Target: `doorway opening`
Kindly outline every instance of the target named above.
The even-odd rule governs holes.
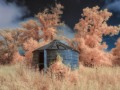
[[[43,70],[44,66],[44,52],[40,52],[39,55],[39,70]]]

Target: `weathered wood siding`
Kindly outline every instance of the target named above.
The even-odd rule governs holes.
[[[47,50],[47,63],[49,67],[51,61],[56,59],[58,53],[63,59],[63,61],[62,62],[66,65],[72,68],[72,69],[80,67],[79,66],[79,54],[73,50],[61,50],[57,49],[59,50]]]
[[[34,52],[33,55],[33,61],[32,62],[33,66],[37,67],[37,66],[39,63],[39,52],[37,51],[38,52]]]

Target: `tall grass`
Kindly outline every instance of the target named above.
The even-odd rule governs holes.
[[[35,70],[31,68],[26,67],[24,64],[15,64],[17,65],[1,66],[0,67],[0,90],[120,90],[120,67],[107,67],[89,68],[83,67],[81,66],[79,70],[72,71],[68,70],[69,71],[65,72],[65,77],[64,77],[61,79],[56,78],[56,74],[54,72],[52,76],[50,70],[49,72],[45,74],[42,72],[37,71],[39,70]]]

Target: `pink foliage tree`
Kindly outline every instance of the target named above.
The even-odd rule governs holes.
[[[116,46],[117,47],[113,48],[111,52],[113,56],[113,64],[115,65],[119,65],[120,67],[120,37],[115,44]]]
[[[108,9],[103,10],[99,10],[99,8],[97,5],[96,7],[90,8],[86,7],[88,8],[83,9],[83,13],[82,15],[83,19],[82,17],[76,25],[75,24],[75,29],[77,33],[76,34],[74,40],[73,38],[72,46],[80,52],[80,57],[79,57],[81,62],[85,65],[90,66],[97,65],[101,65],[105,64],[108,65],[112,65],[111,57],[111,53],[105,51],[105,50],[107,47],[106,43],[102,41],[103,36],[108,35],[112,36],[118,34],[119,32],[119,28],[116,26],[109,26],[107,23],[108,20],[112,14],[111,13],[106,10]]]

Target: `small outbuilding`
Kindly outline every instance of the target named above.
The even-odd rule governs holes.
[[[44,69],[45,71],[50,65],[50,63],[54,61],[54,59],[55,61],[58,54],[63,58],[63,60],[62,62],[64,62],[62,63],[68,66],[72,69],[78,68],[79,66],[79,53],[78,51],[63,43],[58,40],[54,40],[48,44],[37,49],[33,51],[33,65],[38,66],[40,70]]]

